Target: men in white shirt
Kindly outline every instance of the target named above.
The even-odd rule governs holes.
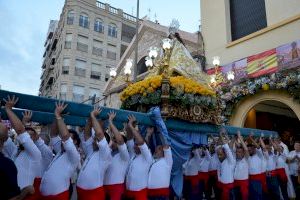
[[[125,141],[124,140],[126,139],[118,130],[113,123],[114,117],[115,119],[116,114],[115,112],[111,112],[107,115],[109,116],[108,122],[109,120],[109,127],[113,136],[111,145],[112,153],[111,151],[112,158],[111,162],[108,167],[105,173],[104,178],[104,184],[105,190],[107,197],[111,200],[121,200],[122,196],[124,193],[125,189],[125,185],[124,183],[126,174],[126,170],[127,170],[130,158]]]
[[[5,109],[8,117],[14,129],[18,135],[17,140],[19,143],[21,151],[18,153],[15,159],[15,164],[18,170],[18,186],[22,189],[28,186],[33,186],[34,180],[37,176],[40,168],[41,157],[41,153],[32,140],[30,134],[26,131],[24,126],[20,119],[16,116],[12,110],[12,107],[14,107],[18,100],[18,98],[8,96],[8,99],[6,100]]]
[[[277,177],[276,168],[276,163],[277,157],[274,153],[274,151],[271,143],[268,139],[263,140],[265,141],[261,140],[261,144],[266,156],[267,165],[266,168],[267,169],[266,176],[267,183],[268,189],[268,198],[271,199],[280,200],[280,194],[279,185]]]
[[[131,156],[131,160],[129,165],[127,174],[126,179],[126,196],[133,199],[138,200],[147,200],[147,194],[148,174],[152,160],[152,156],[150,151],[148,147],[139,132],[135,129],[135,125],[136,120],[134,116],[130,115],[128,118],[128,123],[129,133],[128,137],[129,141],[127,143],[128,149]],[[134,138],[134,142],[131,138],[130,134],[132,134]]]
[[[231,149],[229,148],[228,141],[225,142],[225,139],[224,139],[222,134],[220,134],[220,138],[223,145],[217,149],[217,154],[220,161],[220,163],[219,167],[217,171],[218,175],[218,184],[219,188],[221,191],[221,198],[222,200],[226,200],[233,199],[234,197],[234,169],[236,162],[233,156]]]
[[[263,154],[261,149],[259,145],[254,140],[252,135],[250,135],[249,138],[251,142],[251,143],[247,144],[247,146],[249,154],[248,162],[249,166],[249,199],[256,199],[261,200],[263,197],[263,191],[267,192],[267,189],[266,178],[263,172],[262,174],[263,162]]]
[[[217,142],[214,140],[212,144],[210,144],[209,149],[211,155],[211,159],[209,165],[209,173],[208,190],[209,194],[208,198],[210,198],[213,192],[212,192],[213,190],[216,198],[218,194],[217,181],[218,179],[217,174],[217,170],[220,163],[216,152],[216,148]]]
[[[234,184],[236,192],[236,199],[247,200],[248,200],[249,192],[249,179],[248,181],[249,175],[248,163],[249,153],[246,145],[244,142],[243,138],[240,133],[239,131],[238,133],[238,141],[240,142],[241,146],[237,146],[236,149],[236,164],[234,174]]]
[[[43,200],[69,200],[69,192],[70,180],[78,165],[80,161],[80,156],[74,144],[66,125],[63,120],[62,113],[67,106],[63,103],[58,102],[60,103],[56,103],[56,108],[54,113],[56,118],[52,125],[51,136],[51,142],[54,146],[54,149],[57,153],[48,167],[44,173],[42,179],[40,189]],[[57,132],[59,132],[59,136],[56,136]]]
[[[35,191],[34,195],[29,196],[31,197],[26,198],[26,200],[37,200],[41,198],[40,189],[40,185],[42,176],[48,166],[51,162],[53,158],[53,153],[50,148],[50,147],[45,144],[43,140],[39,137],[39,135],[34,128],[30,127],[30,123],[32,115],[32,111],[25,111],[23,114],[22,123],[26,126],[26,130],[30,135],[35,144],[38,148],[40,151],[42,156],[40,166],[39,172],[36,177],[35,177],[33,186],[34,186]]]
[[[293,184],[295,189],[296,195],[296,197],[299,197],[300,195],[300,189],[298,189],[300,186],[300,185],[298,182],[298,175],[299,177],[298,171],[300,159],[300,141],[298,140],[296,140],[294,144],[294,150],[290,152],[287,159],[287,163],[289,164],[290,173]]]
[[[78,176],[77,186],[78,200],[91,200],[99,198],[100,199],[105,199],[105,194],[103,185],[104,175],[107,168],[110,163],[111,159],[111,152],[104,134],[103,128],[100,125],[96,117],[100,114],[101,110],[102,109],[96,108],[90,113],[90,117],[95,133],[95,137],[90,136],[85,138],[90,141],[93,148],[93,152],[90,152],[87,156],[83,164]]]
[[[200,158],[198,150],[196,146],[193,146],[191,150],[191,154],[189,160],[188,160],[183,164],[184,182],[184,191],[183,191],[185,199],[196,200],[199,198],[198,178],[199,160]]]
[[[171,171],[173,163],[172,153],[171,148],[167,142],[168,133],[167,129],[159,113],[156,117],[155,122],[157,130],[156,135],[157,133],[160,139],[161,145],[156,146],[154,155],[153,156],[153,160],[149,170],[148,185],[148,194],[149,200],[165,200],[169,199],[169,190],[171,174]],[[162,123],[157,123],[159,121]]]
[[[205,197],[207,198],[211,197],[210,196],[208,184],[209,176],[209,168],[211,157],[211,156],[207,148],[205,146],[198,149],[200,157],[199,164],[198,174],[199,186],[199,191],[200,195],[199,199],[202,199],[203,197],[203,193],[205,193]]]

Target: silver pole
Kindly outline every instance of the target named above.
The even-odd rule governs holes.
[[[136,82],[137,80],[137,72],[138,56],[138,37],[139,21],[139,0],[137,0],[137,7],[136,22],[136,31],[135,46],[135,56],[134,69],[133,82]]]

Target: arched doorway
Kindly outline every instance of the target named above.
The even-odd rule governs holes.
[[[234,126],[253,128],[268,130],[273,130],[278,132],[282,136],[289,134],[294,137],[300,137],[300,104],[294,100],[290,94],[285,91],[263,91],[251,96],[247,97],[239,102],[235,108],[229,123]]]

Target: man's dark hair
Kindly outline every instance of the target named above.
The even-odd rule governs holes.
[[[110,141],[110,136],[109,135],[105,130],[104,134],[105,138],[107,141],[108,144]]]
[[[255,145],[251,143],[247,144],[247,147],[255,147]]]
[[[77,132],[73,129],[70,129],[68,130],[71,135],[72,133],[73,138],[72,136],[73,140],[75,140],[77,141],[77,145],[80,146],[81,141],[79,136]]]

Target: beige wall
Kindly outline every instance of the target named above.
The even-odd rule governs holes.
[[[221,64],[226,64],[254,54],[259,53],[264,51],[295,40],[300,39],[300,0],[288,0],[284,1],[280,0],[266,0],[266,10],[268,27],[258,32],[251,34],[232,43],[231,38],[229,4],[229,0],[220,0],[216,1],[208,0],[201,0],[201,10],[202,32],[204,39],[205,49],[205,53],[207,60],[208,67],[211,67],[212,59],[213,56],[220,56],[221,60]]]

